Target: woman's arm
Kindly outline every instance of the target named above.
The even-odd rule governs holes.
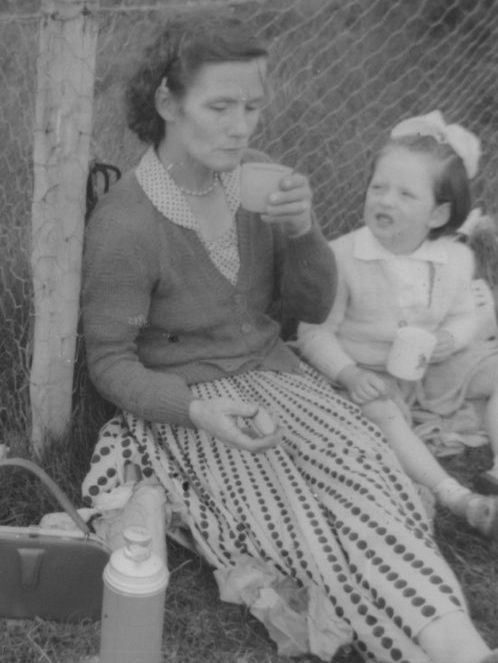
[[[319,323],[325,320],[333,303],[337,285],[337,270],[334,256],[320,230],[317,224],[314,220],[311,229],[304,234],[297,237],[286,237],[281,264],[279,283],[283,314],[296,320],[311,323]]]
[[[261,216],[263,222],[274,226],[275,252],[275,284],[280,298],[283,318],[312,323],[322,322],[326,317],[332,304],[336,287],[336,268],[334,255],[330,250],[313,214],[311,204],[312,194],[308,179],[300,173],[293,173],[283,178],[279,191],[271,195],[266,213]]]
[[[347,285],[339,263],[338,264],[339,269],[333,305],[325,321],[321,324],[311,324],[301,323],[298,328],[298,335],[297,346],[300,352],[307,361],[330,379],[336,381],[339,375],[346,367],[355,365],[355,361],[346,353],[336,335],[336,331],[340,328],[345,315],[348,299]]]
[[[193,396],[184,379],[177,375],[150,370],[143,365],[138,357],[136,339],[148,317],[151,295],[158,272],[158,260],[156,248],[145,228],[133,222],[124,206],[103,202],[94,214],[88,226],[85,242],[82,301],[83,322],[87,359],[90,376],[101,395],[119,407],[148,420],[189,425],[189,406]]]

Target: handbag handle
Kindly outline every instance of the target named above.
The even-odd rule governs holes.
[[[78,528],[87,536],[91,536],[91,530],[87,524],[80,515],[68,497],[64,492],[48,475],[43,469],[33,462],[26,459],[18,458],[9,458],[0,460],[0,466],[10,466],[21,467],[35,474],[42,482],[63,509],[72,519]]]

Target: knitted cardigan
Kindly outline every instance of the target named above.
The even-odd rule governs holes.
[[[88,225],[85,241],[82,302],[84,332],[90,377],[101,394],[117,406],[149,421],[189,425],[188,408],[193,396],[188,385],[250,370],[299,371],[298,359],[280,338],[280,320],[283,316],[314,323],[324,320],[330,308],[335,290],[335,261],[316,223],[308,233],[292,238],[286,236],[279,225],[263,223],[258,215],[238,208],[235,220],[239,244],[240,268],[236,285],[232,285],[214,265],[195,231],[175,224],[155,208],[131,172],[124,176],[98,204]]]

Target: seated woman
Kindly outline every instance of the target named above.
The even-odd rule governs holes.
[[[328,661],[340,645],[351,642],[364,657],[380,661],[475,663],[498,661],[471,623],[458,582],[438,550],[415,492],[379,431],[361,416],[358,407],[338,397],[320,376],[296,358],[280,339],[279,317],[288,315],[314,324],[323,320],[330,309],[336,275],[332,255],[311,213],[311,193],[306,177],[296,172],[284,177],[261,215],[240,208],[240,163],[265,157],[247,150],[266,96],[267,51],[242,22],[226,15],[190,13],[171,18],[148,49],[126,92],[129,127],[149,146],[135,170],[123,178],[100,202],[92,215],[86,238],[83,301],[84,328],[90,374],[100,393],[122,412],[103,429],[84,488],[91,497],[114,486],[116,470],[107,459],[138,459],[146,473],[153,472],[186,506],[188,524],[197,547],[221,579],[252,559],[259,568],[306,593],[322,634],[309,648]],[[268,425],[270,415],[279,426]]]

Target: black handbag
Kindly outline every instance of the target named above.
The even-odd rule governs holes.
[[[0,461],[0,467],[11,466],[23,468],[33,473],[38,477],[64,510],[73,520],[77,529],[68,531],[37,526],[18,527],[0,525],[0,617],[11,618],[31,618],[38,617],[49,620],[75,622],[85,619],[96,620],[101,618],[103,586],[102,574],[110,555],[110,550],[106,544],[93,534],[67,496],[53,480],[36,464],[25,459],[9,458]]]

